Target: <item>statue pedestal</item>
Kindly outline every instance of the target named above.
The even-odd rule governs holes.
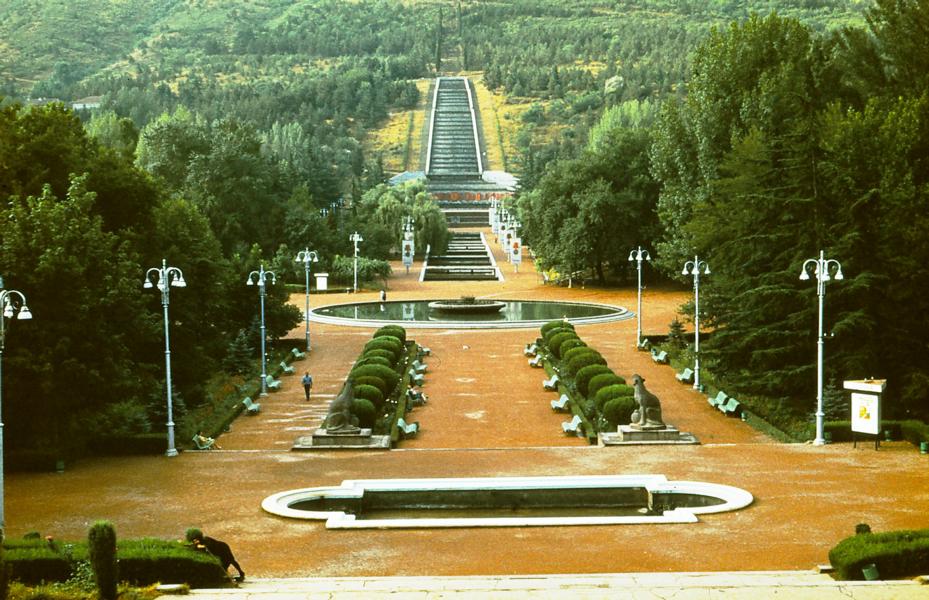
[[[616,445],[640,445],[673,444],[699,444],[698,440],[691,433],[681,432],[670,424],[663,427],[641,427],[629,425],[619,425],[617,432],[600,432],[599,437],[600,444],[605,446]]]
[[[356,432],[345,433],[329,432],[323,428],[319,428],[311,436],[301,436],[296,439],[291,450],[326,450],[349,449],[390,449],[390,437],[386,435],[372,435],[372,429],[364,428]]]

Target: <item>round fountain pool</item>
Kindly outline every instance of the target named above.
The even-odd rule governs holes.
[[[329,529],[476,527],[690,523],[698,521],[697,515],[742,509],[753,502],[753,496],[745,490],[726,485],[688,481],[668,481],[663,475],[621,475],[608,476],[345,480],[340,486],[298,489],[271,495],[262,502],[262,508],[269,513],[289,518],[324,521]]]
[[[428,300],[354,303],[323,306],[310,310],[310,320],[314,322],[362,326],[378,326],[391,323],[399,323],[406,327],[421,328],[524,328],[537,327],[549,321],[563,318],[575,324],[596,323],[631,319],[635,314],[622,307],[595,303],[510,300],[497,300],[496,304],[503,304],[492,311],[459,312],[434,309],[441,300]]]

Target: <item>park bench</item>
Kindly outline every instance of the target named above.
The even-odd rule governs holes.
[[[424,377],[413,369],[411,368],[408,372],[410,379],[410,383],[415,385],[422,386],[424,381]]]
[[[531,357],[537,356],[538,347],[537,343],[532,343],[526,345],[524,349],[524,355]]]
[[[732,397],[729,397],[724,404],[718,406],[719,410],[727,416],[739,416],[742,411],[742,407],[738,400]]]
[[[561,412],[566,410],[569,398],[566,394],[562,394],[558,400],[551,400],[551,408],[556,411]]]
[[[304,358],[306,354],[305,352],[301,352],[296,348],[292,348],[291,352],[294,357],[295,360],[299,360]]]
[[[651,343],[647,338],[643,338],[637,345],[637,349],[641,351],[646,351],[650,349],[651,347]]]
[[[412,406],[421,406],[427,404],[427,396],[422,392],[418,392],[408,388],[406,393],[408,401]]]
[[[571,421],[562,422],[562,427],[565,434],[573,433],[578,434],[582,424],[581,417],[575,414]]]
[[[397,426],[398,430],[403,438],[411,437],[415,437],[418,432],[419,426],[418,422],[407,423],[402,417],[397,420]]]
[[[202,444],[200,438],[197,434],[192,439],[196,449],[197,450],[205,451],[206,450],[212,450],[216,441],[211,438],[207,438],[208,441]]]
[[[279,364],[279,365],[282,370],[282,374],[292,374],[295,372],[295,368],[291,366],[287,365],[287,363],[286,362],[282,360]]]
[[[560,377],[556,374],[551,377],[551,378],[547,380],[543,380],[542,384],[544,389],[550,391],[557,391],[557,387],[560,380]]]
[[[281,386],[281,380],[275,380],[271,375],[267,375],[265,380],[267,389],[272,391],[276,391],[280,390]]]
[[[425,373],[427,370],[427,365],[421,362],[417,359],[411,363],[412,368],[419,374]]]
[[[683,370],[675,375],[676,379],[683,383],[693,383],[694,373],[692,369],[688,367]]]
[[[724,391],[720,390],[715,397],[708,397],[708,401],[711,407],[717,408],[722,405],[726,403],[728,396]]]
[[[538,354],[533,358],[529,359],[528,362],[529,366],[535,368],[542,368],[543,364],[543,360],[542,355]]]
[[[662,364],[668,364],[668,357],[667,352],[663,350],[659,352],[657,352],[653,349],[651,353],[652,359],[655,363]]]
[[[254,403],[250,397],[245,397],[242,402],[248,415],[257,415],[260,411],[260,403]]]
[[[431,355],[431,350],[430,348],[419,345],[417,351],[417,358],[420,359],[425,356],[427,356]]]

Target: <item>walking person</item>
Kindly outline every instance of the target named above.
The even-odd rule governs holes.
[[[313,379],[311,375],[306,371],[302,379],[302,384],[304,388],[306,401],[310,401],[310,393],[313,383]]]

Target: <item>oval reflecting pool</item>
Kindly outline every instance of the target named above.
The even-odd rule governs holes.
[[[398,322],[408,327],[459,328],[493,328],[536,327],[546,322],[557,319],[566,319],[573,323],[597,323],[630,319],[635,314],[622,307],[595,303],[512,300],[499,299],[505,305],[501,310],[490,312],[453,312],[437,310],[428,306],[437,299],[429,300],[377,302],[365,302],[323,306],[310,310],[310,321],[348,325],[369,326]]]

